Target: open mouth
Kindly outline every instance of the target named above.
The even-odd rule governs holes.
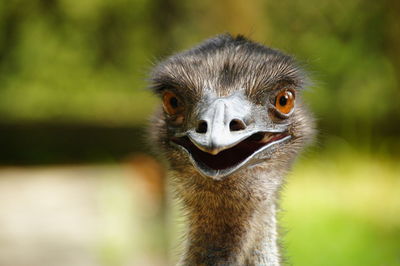
[[[254,155],[263,148],[270,144],[275,143],[289,137],[288,133],[284,132],[280,133],[262,132],[257,132],[233,146],[220,152],[215,155],[201,150],[191,141],[189,137],[185,136],[173,139],[173,142],[183,147],[191,156],[197,165],[201,168],[205,167],[217,173],[221,172],[226,172],[227,169],[236,169],[248,159]]]

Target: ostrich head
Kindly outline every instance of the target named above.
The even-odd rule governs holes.
[[[197,175],[213,180],[224,180],[232,176],[243,175],[245,171],[261,167],[285,168],[313,135],[312,121],[301,101],[300,93],[305,84],[305,75],[292,58],[282,53],[251,41],[241,36],[220,35],[206,41],[193,49],[172,56],[155,67],[152,74],[152,89],[161,97],[163,105],[155,117],[152,130],[153,140],[159,144],[173,171],[182,176],[190,176]]]

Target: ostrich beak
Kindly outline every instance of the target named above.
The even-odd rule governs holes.
[[[286,131],[287,127],[280,128],[274,127],[270,124],[266,123],[258,123],[251,116],[251,111],[252,103],[246,99],[241,95],[235,94],[229,97],[212,99],[205,109],[200,110],[197,123],[195,128],[188,131],[181,136],[173,139],[173,142],[183,148],[188,153],[192,163],[199,172],[204,175],[219,180],[228,175],[236,171],[248,163],[255,155],[276,143],[284,141],[291,137]]]

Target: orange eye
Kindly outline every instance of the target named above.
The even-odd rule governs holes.
[[[175,94],[167,91],[163,95],[163,107],[165,111],[166,112],[170,115],[175,115],[183,111],[184,110],[184,106]]]
[[[283,90],[276,96],[275,105],[275,106],[277,109],[279,111],[284,114],[288,114],[293,108],[294,107],[295,97],[293,92],[289,90]]]

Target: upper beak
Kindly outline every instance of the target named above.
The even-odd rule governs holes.
[[[231,98],[218,98],[212,102],[209,106],[200,113],[196,129],[188,132],[188,136],[193,143],[202,151],[215,155],[222,151],[231,147],[253,134],[256,130],[251,125],[247,125],[245,121],[251,111],[248,102],[244,102],[242,98],[233,97]]]

